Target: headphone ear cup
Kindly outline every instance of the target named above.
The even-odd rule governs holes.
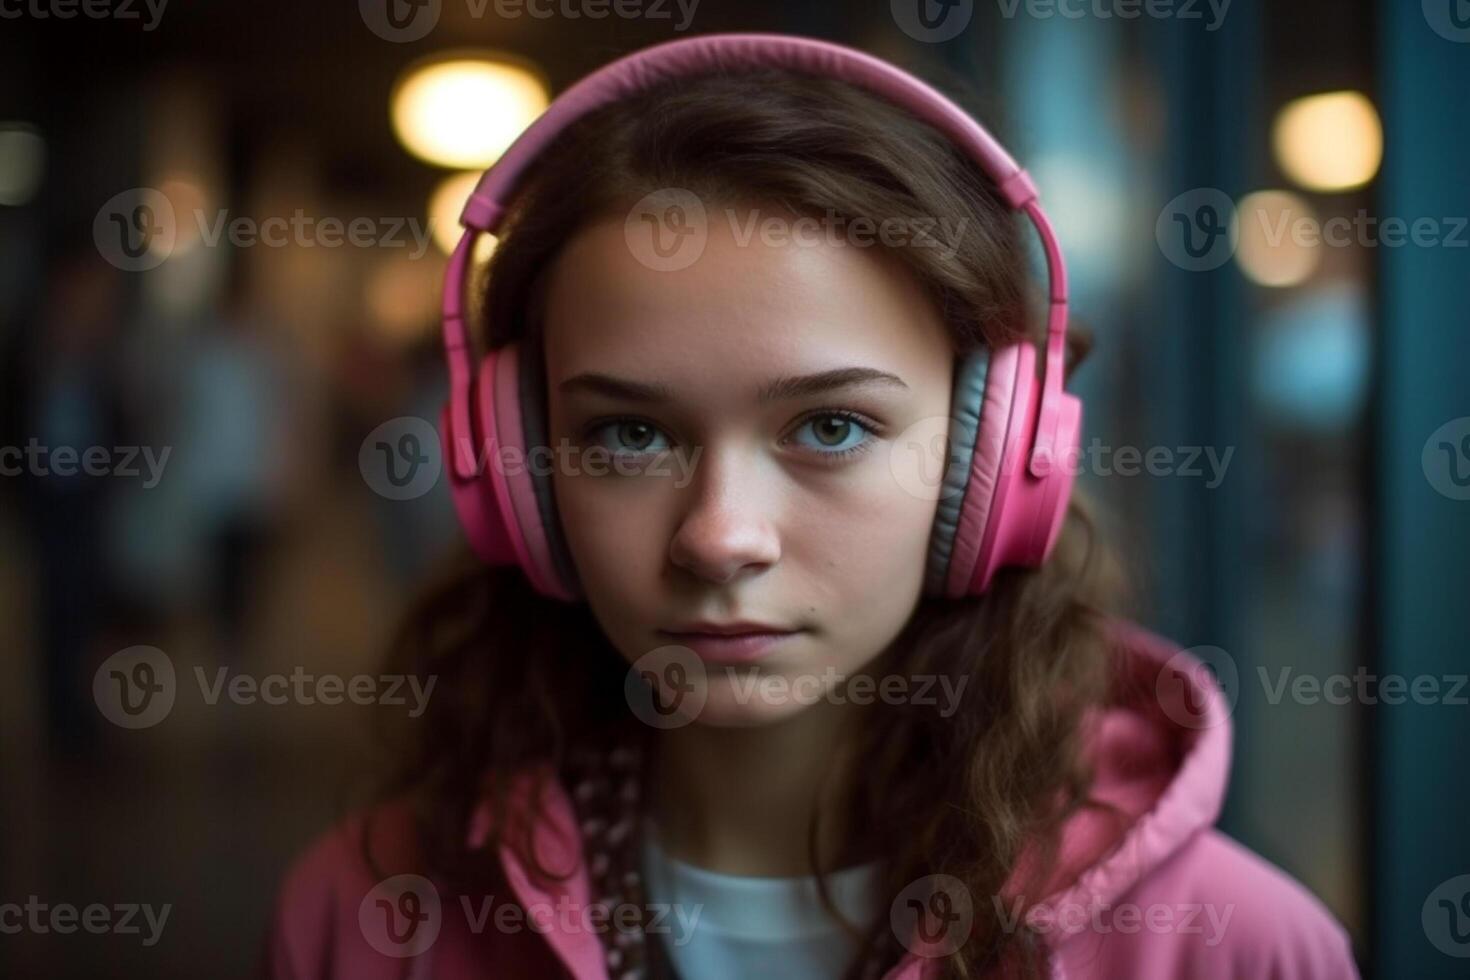
[[[1037,526],[1038,536],[1028,545],[1037,552],[1036,564],[1040,564],[1048,559],[1054,548],[1067,514],[1078,467],[1075,462],[1080,459],[1080,443],[1083,409],[1082,400],[1075,395],[1064,393],[1061,400],[1056,442],[1059,457],[1048,476],[1048,498],[1040,502]]]
[[[927,594],[942,597],[946,595],[946,583],[970,478],[973,454],[982,414],[987,374],[990,366],[990,348],[982,347],[964,358],[956,365],[952,390],[948,452],[928,557],[925,590]]]
[[[479,412],[478,382],[472,381],[467,391],[461,396],[452,393],[442,412],[440,421],[441,447],[455,511],[473,551],[486,565],[497,566],[517,563],[514,547],[487,472],[491,455],[496,449],[491,440],[480,433],[494,431],[485,428]],[[455,463],[462,456],[470,475],[462,476]],[[455,402],[460,396],[466,400],[462,405]]]
[[[549,449],[549,410],[544,374],[543,347],[538,336],[525,342],[519,365],[519,386],[524,445],[529,448],[526,463],[535,500],[540,532],[544,537],[553,572],[562,593],[567,597],[580,595],[581,589],[576,569],[562,532],[556,506],[552,473],[554,454],[548,453],[548,459],[531,459],[529,453]]]
[[[527,457],[523,418],[518,349],[515,343],[485,353],[465,397],[468,404],[460,407],[452,393],[440,418],[441,445],[456,513],[475,554],[489,566],[519,566],[539,593],[555,598],[572,599],[563,583],[556,579],[542,516],[541,490],[535,484],[535,468],[540,462]],[[460,476],[455,464],[457,454],[466,459],[472,472],[466,477]],[[455,419],[468,419],[468,433],[461,433]]]
[[[483,417],[494,426],[501,453],[492,460],[489,471],[501,512],[506,516],[506,524],[518,563],[538,593],[549,597],[571,599],[557,580],[531,474],[533,467],[527,453],[520,387],[520,349],[518,344],[510,344],[486,357],[482,371],[482,389],[480,396]],[[493,373],[493,380],[486,384],[485,373]]]
[[[995,572],[1002,567],[1037,567],[1044,563],[1055,544],[1066,515],[1074,479],[1081,424],[1081,402],[1076,396],[1061,392],[1053,458],[1040,475],[1033,475],[1029,464],[1043,397],[1043,381],[1036,377],[1037,350],[1030,342],[1017,345],[1017,363],[1010,398],[1009,420],[992,478],[993,497],[981,544],[969,582],[958,583],[970,596],[987,592]],[[951,576],[951,585],[957,585],[955,576]]]
[[[1026,365],[1034,365],[1034,350],[1023,344],[1011,344],[990,351],[982,391],[974,402],[975,436],[951,547],[951,554],[942,588],[946,597],[957,598],[976,593],[970,587],[994,518],[1002,462],[1013,435],[1014,399],[1019,373]],[[1032,359],[1023,356],[1029,348]]]

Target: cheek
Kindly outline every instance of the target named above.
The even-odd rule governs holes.
[[[815,662],[803,665],[803,669],[817,672],[829,666],[842,675],[853,673],[878,654],[899,634],[921,598],[936,502],[912,494],[890,479],[886,469],[861,497],[843,497],[846,502],[820,510],[820,517],[803,524],[800,534],[811,535],[810,545],[820,557],[810,565],[824,609],[822,619],[827,635]]]
[[[829,585],[831,599],[849,607],[856,603],[872,603],[876,609],[892,594],[905,595],[911,583],[920,587],[937,503],[910,492],[893,479],[886,465],[879,462],[863,481],[839,492],[811,500],[793,534],[791,551],[809,556],[803,563]]]
[[[554,487],[558,513],[568,545],[584,575],[620,574],[632,564],[644,561],[653,543],[652,535],[658,525],[655,516],[661,509],[657,494],[642,492],[630,482],[619,484],[615,478],[584,475],[558,477]]]
[[[592,477],[572,477],[556,480],[555,493],[560,524],[592,610],[616,644],[627,625],[638,624],[642,608],[653,600],[649,583],[656,582],[667,557],[659,535],[661,505],[656,494],[619,493],[604,480]]]

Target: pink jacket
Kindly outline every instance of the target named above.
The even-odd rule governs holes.
[[[1130,821],[1120,835],[1110,819],[1084,810],[1064,828],[1059,887],[1024,920],[1049,943],[1053,978],[1273,978],[1279,980],[1358,977],[1347,933],[1318,900],[1288,875],[1212,827],[1226,793],[1232,728],[1224,698],[1206,669],[1172,643],[1129,622],[1119,621],[1114,628],[1125,652],[1118,669],[1131,672],[1143,696],[1100,715],[1091,740],[1097,779],[1093,794],[1125,809]],[[550,818],[535,828],[537,851],[555,868],[576,868],[576,875],[550,892],[537,889],[508,848],[499,855],[514,893],[478,904],[439,899],[432,884],[422,879],[406,892],[387,893],[357,855],[366,824],[360,813],[315,841],[290,869],[281,887],[267,944],[267,971],[276,980],[367,980],[428,976],[440,980],[568,975],[576,980],[609,980],[599,934],[551,912],[535,926],[508,914],[536,908],[585,908],[592,899],[571,803],[559,783],[551,782],[543,802]],[[374,850],[387,875],[411,866],[414,853],[408,814],[402,805],[384,804],[373,813]],[[883,980],[928,980],[937,961],[910,953]],[[975,915],[998,913],[1014,921],[1015,907],[975,900]],[[396,912],[425,928],[387,932]],[[470,838],[483,834],[483,811]]]

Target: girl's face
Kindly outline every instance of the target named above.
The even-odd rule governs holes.
[[[756,725],[791,716],[818,701],[844,702],[843,682],[884,650],[904,626],[921,596],[927,549],[940,488],[934,455],[905,447],[911,437],[930,447],[948,417],[954,359],[946,328],[916,278],[882,248],[843,241],[832,235],[746,235],[748,213],[710,210],[705,250],[693,264],[668,272],[634,252],[620,216],[586,226],[563,248],[546,285],[545,351],[555,491],[561,522],[591,609],[612,644],[631,663],[679,641],[664,632],[695,622],[751,621],[799,631],[754,663],[738,666],[679,656],[704,672],[706,696],[695,720],[713,725]],[[865,382],[792,386],[792,382],[840,371],[872,376]]]

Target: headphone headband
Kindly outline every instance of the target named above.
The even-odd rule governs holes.
[[[627,55],[589,74],[562,94],[512,145],[482,177],[462,212],[463,225],[494,233],[519,180],[542,150],[568,125],[600,107],[632,97],[668,81],[729,72],[779,68],[815,76],[837,78],[877,94],[933,125],[965,150],[990,176],[1012,208],[1019,209],[1038,195],[1029,178],[1009,154],[977,121],[932,87],[895,66],[860,51],[819,40],[769,33],[712,34],[662,43]]]
[[[467,394],[473,377],[472,353],[462,320],[463,294],[471,252],[480,232],[494,233],[522,176],[557,135],[587,113],[670,80],[735,71],[778,68],[846,81],[884,98],[934,126],[967,152],[994,182],[1005,202],[1029,216],[1044,246],[1050,280],[1047,347],[1040,413],[1029,465],[1032,476],[1042,477],[1051,470],[1060,408],[1067,313],[1066,271],[1054,232],[1039,203],[1032,179],[976,120],[934,88],[901,69],[856,49],[808,38],[772,33],[729,33],[679,39],[634,52],[589,74],[556,99],[480,179],[460,218],[466,229],[448,265],[443,300],[444,338],[450,374],[453,404],[467,407],[452,423],[461,434],[469,431]],[[451,464],[463,479],[475,471],[472,446],[460,439]]]

